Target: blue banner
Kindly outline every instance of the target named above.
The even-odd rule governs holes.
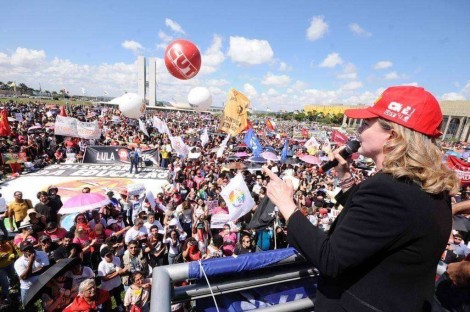
[[[247,132],[243,141],[248,147],[252,150],[255,157],[259,157],[263,149],[262,146],[252,128],[250,128]]]

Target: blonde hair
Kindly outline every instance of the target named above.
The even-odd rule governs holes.
[[[425,135],[395,123],[389,122],[379,117],[378,121],[382,128],[388,130],[393,130],[397,135],[384,145],[385,159],[384,157],[382,172],[390,174],[396,178],[408,178],[419,184],[424,191],[433,194],[437,194],[447,190],[451,194],[457,193],[460,186],[460,182],[454,171],[450,169],[442,163],[442,154],[440,148],[435,144],[435,140]]]

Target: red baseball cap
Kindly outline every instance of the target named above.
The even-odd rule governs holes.
[[[375,102],[374,105],[367,108],[357,109],[349,109],[345,110],[345,115],[351,118],[360,119],[367,119],[380,117],[408,128],[432,137],[438,137],[443,134],[439,129],[443,119],[442,111],[438,102],[434,96],[422,87],[406,86],[396,86],[387,88]]]

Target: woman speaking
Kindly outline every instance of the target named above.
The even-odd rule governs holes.
[[[345,110],[347,117],[364,120],[358,131],[358,139],[361,145],[358,152],[374,161],[377,169],[376,174],[357,185],[349,170],[349,164],[340,154],[341,148],[332,153],[339,164],[335,167],[342,191],[336,198],[344,207],[327,234],[315,227],[299,212],[293,200],[293,187],[289,180],[284,182],[268,169],[263,168],[270,178],[267,194],[288,221],[288,241],[308,259],[320,272],[315,308],[315,312],[332,311],[430,311],[432,305],[436,267],[448,240],[452,225],[450,196],[458,190],[459,183],[455,174],[442,163],[442,153],[433,140],[441,135],[439,128],[443,118],[438,102],[430,93],[419,87],[400,86],[387,88],[370,108]]]

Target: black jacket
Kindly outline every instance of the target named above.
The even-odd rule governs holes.
[[[344,209],[332,225],[328,234],[315,227],[298,211],[289,218],[288,229],[288,241],[302,253],[321,273],[316,300],[315,312],[336,311],[430,311],[437,264],[448,240],[452,225],[450,197],[446,194],[433,195],[425,192],[415,183],[406,179],[398,180],[387,174],[378,173],[338,197],[338,201],[343,204]]]

